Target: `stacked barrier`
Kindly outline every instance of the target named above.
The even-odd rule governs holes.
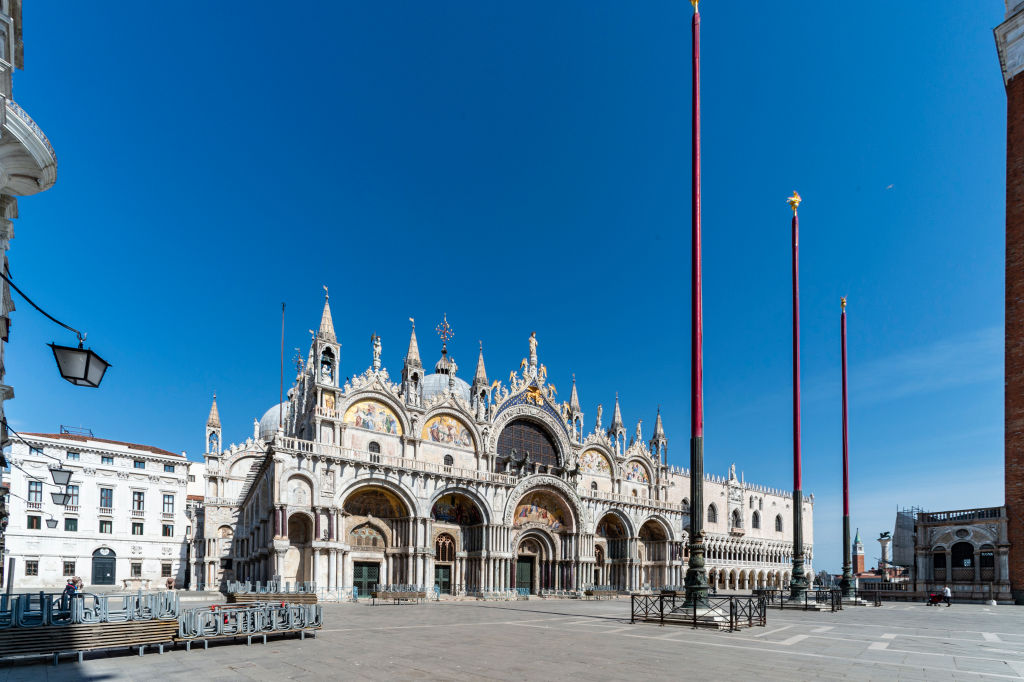
[[[190,640],[217,637],[256,635],[322,628],[322,606],[315,604],[283,604],[255,603],[255,604],[203,607],[186,610],[178,618],[179,628],[178,633],[179,639]]]
[[[271,601],[292,601],[305,604],[317,603],[319,591],[315,582],[311,581],[289,582],[271,580],[263,582],[239,581],[227,581],[225,589],[229,603],[253,603],[264,600]]]
[[[427,598],[428,589],[425,585],[405,584],[377,585],[373,588],[370,595],[375,605],[377,599],[384,601],[392,600],[396,603],[403,601],[413,601],[415,604]],[[429,592],[433,592],[432,588]]]
[[[179,594],[175,592],[144,593],[140,591],[136,594],[122,595],[100,595],[89,593],[79,593],[72,595],[43,592],[0,596],[0,629],[40,627],[54,625],[90,624],[156,620],[173,620],[177,618],[180,608]]]

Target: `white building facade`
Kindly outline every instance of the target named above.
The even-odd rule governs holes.
[[[457,377],[457,366],[444,345],[433,373],[424,373],[414,326],[399,383],[393,383],[380,361],[380,338],[372,337],[372,366],[346,383],[339,382],[340,350],[327,300],[320,325],[286,403],[269,409],[245,444],[222,448],[220,420],[207,420],[205,527],[206,553],[202,587],[218,590],[225,580],[313,580],[326,589],[357,587],[362,594],[377,584],[405,583],[438,587],[443,593],[461,594],[514,588],[532,593],[607,585],[626,591],[683,585],[686,569],[690,512],[688,471],[667,465],[667,439],[658,413],[648,441],[639,422],[629,439],[617,397],[610,427],[603,427],[601,405],[588,434],[574,379],[568,402],[558,402],[546,367],[539,362],[535,334],[529,338],[529,354],[505,384],[488,381],[481,350],[471,384]],[[743,482],[732,467],[725,476],[706,475],[703,510],[709,580],[720,590],[788,585],[791,573],[793,502],[791,493]],[[806,561],[813,557],[813,497],[809,495],[803,510]]]
[[[13,440],[10,456],[10,515],[7,536],[7,555],[15,559],[14,588],[60,588],[71,576],[79,576],[87,586],[114,586],[122,588],[184,587],[189,567],[188,548],[192,522],[186,513],[190,464],[184,456],[149,446],[102,439],[84,435],[63,433],[55,434],[20,434],[24,440]],[[61,491],[53,485],[50,469],[59,466],[72,472],[67,505],[54,504],[51,493]]]

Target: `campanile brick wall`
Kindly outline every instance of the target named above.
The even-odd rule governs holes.
[[[1024,71],[1010,80],[1006,85],[1007,103],[1005,315],[1005,502],[1008,519],[1009,560],[1011,589],[1017,604],[1024,604]]]

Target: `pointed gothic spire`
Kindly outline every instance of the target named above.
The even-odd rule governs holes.
[[[575,374],[573,374],[572,381],[572,387],[569,405],[571,410],[575,413],[579,413],[581,410],[576,387]]]
[[[417,339],[415,329],[415,323],[414,318],[410,317],[409,320],[412,324],[412,328],[411,333],[408,350],[405,359],[405,364],[410,367],[422,367],[422,365],[419,353]]]
[[[620,430],[625,431],[624,425],[621,414],[618,393],[616,393],[616,400],[613,415],[613,420],[610,429],[613,432]]]
[[[665,438],[665,433],[663,428],[662,419],[660,415],[660,405],[657,412],[656,422],[654,430],[654,438]]]
[[[325,292],[325,297],[323,310],[319,330],[317,336],[322,339],[331,343],[337,343],[331,312],[329,305],[329,294],[326,286],[324,286]]]
[[[216,393],[213,394],[213,399],[206,426],[213,428],[221,428],[221,426],[216,398]]]
[[[482,347],[482,341],[480,341],[480,349],[476,371],[474,378],[474,384],[479,384],[485,386],[488,384],[485,368]]]

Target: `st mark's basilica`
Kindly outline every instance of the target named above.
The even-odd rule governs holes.
[[[380,338],[372,337],[373,365],[344,383],[339,381],[341,353],[326,297],[320,324],[285,402],[267,410],[246,442],[223,448],[216,400],[206,426],[206,488],[202,548],[194,556],[199,586],[216,591],[227,580],[313,581],[329,590],[357,587],[361,594],[379,584],[436,585],[443,594],[465,595],[496,590],[571,590],[599,584],[632,591],[682,584],[686,570],[690,480],[688,470],[667,464],[667,439],[659,412],[647,441],[638,423],[632,434],[625,428],[616,396],[610,424],[605,428],[600,404],[588,433],[574,378],[568,402],[558,402],[532,333],[523,348],[529,352],[507,382],[488,382],[482,348],[470,383],[464,380],[446,349],[451,327],[442,322],[440,357],[429,374],[423,366],[414,325],[398,383],[380,362]],[[733,466],[726,476],[705,475],[704,509],[709,580],[720,589],[785,586],[790,578],[793,530],[792,494],[739,480]],[[812,559],[813,495],[805,497],[803,515],[806,560]]]

